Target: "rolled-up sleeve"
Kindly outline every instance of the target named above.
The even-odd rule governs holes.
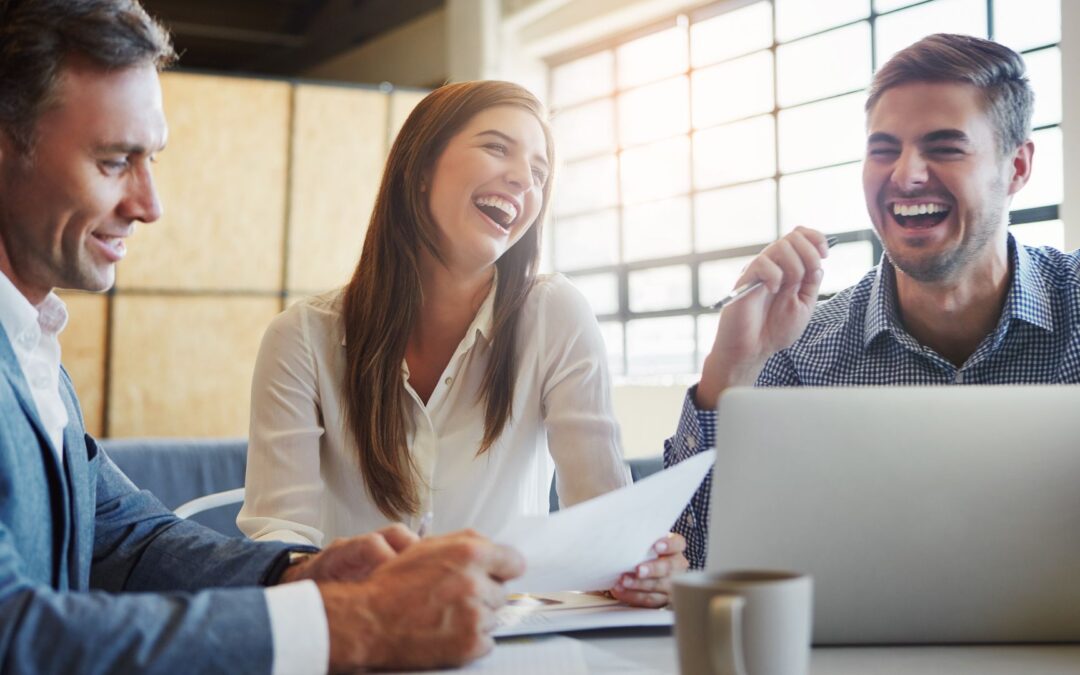
[[[687,392],[675,435],[664,442],[664,466],[670,467],[716,445],[716,430],[717,414],[715,409],[698,409],[695,400],[697,384]],[[704,567],[707,553],[707,533],[712,476],[710,471],[692,498],[687,508],[675,523],[673,530],[686,538],[687,542],[686,556],[692,568],[699,569]]]

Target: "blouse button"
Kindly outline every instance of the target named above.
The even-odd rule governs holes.
[[[452,385],[453,379],[452,377],[448,377],[444,380],[445,385],[449,386]]]

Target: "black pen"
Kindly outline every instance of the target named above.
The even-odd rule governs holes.
[[[720,300],[713,305],[711,309],[721,309],[733,302],[747,295],[764,283],[761,279],[742,285]],[[830,235],[827,239],[827,247],[830,249],[838,243],[839,239]]]

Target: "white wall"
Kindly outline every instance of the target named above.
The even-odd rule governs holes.
[[[615,414],[620,423],[624,453],[627,458],[651,457],[661,455],[663,448],[663,441],[675,433],[687,387],[679,385],[623,385],[615,387],[613,394]]]

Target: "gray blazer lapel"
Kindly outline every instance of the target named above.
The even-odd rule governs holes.
[[[68,581],[73,590],[84,590],[88,587],[93,545],[96,506],[94,492],[95,472],[91,470],[90,461],[97,456],[97,446],[93,446],[93,457],[91,457],[79,408],[68,375],[62,372],[60,391],[68,414],[69,422],[64,431],[64,466],[70,498],[69,536],[65,540],[70,542],[70,549],[65,559],[68,564]]]
[[[26,380],[22,372],[5,331],[0,327],[0,368],[11,385],[27,418],[34,427],[42,442],[44,450],[53,450],[49,437],[40,419]],[[56,456],[54,452],[48,452],[50,464],[58,469]]]
[[[22,372],[5,331],[0,327],[0,372],[8,381],[25,415],[25,419],[32,427],[38,439],[38,447],[48,483],[52,508],[52,525],[55,556],[53,574],[54,588],[65,589],[68,582],[68,546],[71,530],[69,498],[66,480],[61,471],[57,455],[40,419],[26,380]]]

